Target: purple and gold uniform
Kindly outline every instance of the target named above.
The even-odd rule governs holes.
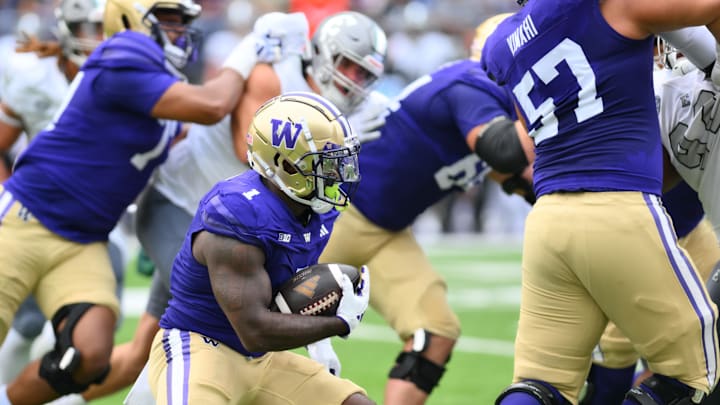
[[[161,329],[154,339],[149,360],[149,379],[159,403],[201,403],[209,404],[233,403],[265,403],[272,398],[286,398],[288,404],[318,403],[317,393],[321,391],[327,403],[340,403],[352,392],[365,392],[349,380],[339,379],[326,372],[323,366],[303,356],[290,352],[252,353],[244,348],[236,332],[215,299],[207,267],[197,262],[192,253],[192,240],[198,232],[204,231],[234,239],[261,249],[265,255],[265,266],[274,292],[298,270],[316,263],[320,253],[327,243],[338,213],[334,210],[324,214],[312,214],[308,223],[304,225],[288,209],[287,204],[265,186],[257,172],[248,171],[217,184],[201,201],[171,272],[171,300],[160,322]]]
[[[701,279],[706,281],[710,276],[711,272],[715,265],[720,259],[720,249],[709,221],[706,217],[697,193],[684,181],[662,195],[663,203],[673,223],[678,239],[678,244],[685,249],[695,265]],[[639,356],[630,342],[611,321],[606,329],[600,341],[593,354],[593,361],[605,367],[616,369],[630,367],[634,368]],[[627,381],[629,386],[632,381]]]
[[[363,176],[350,208],[341,214],[327,247],[320,258],[321,262],[342,262],[358,266],[366,264],[373,270],[373,290],[370,303],[389,323],[404,341],[421,328],[441,336],[456,340],[460,333],[459,321],[447,303],[445,281],[437,274],[411,232],[410,226],[421,213],[451,192],[468,189],[481,181],[488,168],[469,148],[465,138],[471,130],[499,116],[515,118],[512,103],[506,92],[488,79],[478,62],[464,60],[447,65],[409,85],[390,109],[379,139],[364,144],[359,158]]]
[[[165,67],[162,49],[146,35],[128,31],[114,36],[96,49],[72,83],[67,97],[50,126],[35,137],[16,163],[14,173],[5,184],[0,199],[0,210],[3,225],[0,229],[0,259],[2,270],[0,299],[4,304],[0,310],[0,341],[4,336],[17,306],[33,290],[43,312],[49,319],[63,304],[89,302],[108,306],[117,312],[118,303],[114,293],[115,281],[111,271],[106,246],[108,235],[126,208],[142,190],[154,168],[166,158],[169,142],[179,131],[178,122],[154,119],[150,114],[155,103],[177,79]]]
[[[571,404],[576,402],[590,363],[590,355],[609,319],[615,322],[656,373],[672,377],[697,390],[708,392],[717,380],[716,368],[718,359],[716,324],[717,311],[686,252],[678,244],[673,228],[660,200],[662,180],[662,148],[652,89],[652,39],[634,40],[621,36],[607,24],[595,0],[562,0],[558,1],[533,1],[500,24],[484,46],[482,60],[490,76],[509,88],[535,142],[534,185],[538,200],[527,218],[523,254],[522,304],[516,342],[514,381],[538,380],[553,384]]]

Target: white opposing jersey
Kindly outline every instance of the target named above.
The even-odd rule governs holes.
[[[201,198],[218,182],[247,170],[248,166],[238,159],[233,142],[230,115],[217,123],[209,126],[197,125],[191,126],[186,139],[181,141],[171,149],[167,161],[158,168],[154,182],[154,187],[173,203],[182,208],[191,215],[195,214]],[[280,79],[282,93],[293,91],[311,91],[304,77],[299,57],[289,57],[273,65],[274,70]]]
[[[57,66],[57,59],[53,57],[40,58],[32,52],[26,53],[12,53],[0,78],[0,97],[3,103],[7,106],[21,118],[26,134],[31,138],[48,125],[52,119],[54,114],[60,106],[66,94],[69,85],[66,78]]]
[[[663,144],[669,154],[672,164],[684,180],[697,191],[706,213],[713,225],[716,234],[720,239],[720,156],[720,144],[717,138],[720,127],[720,109],[714,109],[718,92],[710,80],[706,80],[703,72],[696,70],[684,75],[670,78],[661,85],[656,95],[659,99],[659,117]]]

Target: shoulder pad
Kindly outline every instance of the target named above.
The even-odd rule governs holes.
[[[202,213],[201,219],[203,227],[210,232],[236,238],[240,236],[243,241],[249,235],[255,235],[264,228],[262,219],[267,215],[260,215],[256,210],[259,191],[251,188],[244,191],[230,188],[232,179],[218,183],[215,187],[200,203],[200,209]]]
[[[125,31],[115,35],[102,43],[90,57],[83,67],[83,70],[94,67],[117,68],[129,68],[140,69],[146,71],[166,71],[164,54],[162,48],[154,41],[149,37],[143,34],[131,31]]]

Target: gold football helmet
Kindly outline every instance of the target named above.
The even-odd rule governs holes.
[[[514,13],[501,13],[488,18],[476,27],[475,34],[470,51],[470,59],[476,61],[480,60],[483,47],[488,38],[494,31],[500,23],[513,14]]]
[[[108,0],[105,9],[103,24],[106,39],[124,30],[130,30],[142,33],[151,37],[163,48],[166,60],[178,69],[182,69],[194,55],[199,36],[198,31],[191,28],[190,24],[201,14],[201,6],[190,0]],[[181,15],[181,23],[177,24],[162,22],[158,19],[158,15],[169,13]],[[180,35],[172,42],[167,35],[167,31],[173,31]]]
[[[273,98],[260,107],[253,117],[247,137],[248,145],[248,161],[252,168],[277,186],[294,201],[308,206],[318,213],[328,212],[334,207],[342,208],[349,204],[348,193],[339,186],[344,183],[357,183],[360,178],[357,155],[360,145],[345,118],[335,106],[324,98],[313,93],[301,92],[291,92]]]

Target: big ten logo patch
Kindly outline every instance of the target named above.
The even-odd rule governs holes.
[[[294,149],[296,145],[299,136],[303,128],[302,124],[278,119],[271,119],[272,129],[272,145],[275,147],[279,147],[284,141],[286,149]]]

